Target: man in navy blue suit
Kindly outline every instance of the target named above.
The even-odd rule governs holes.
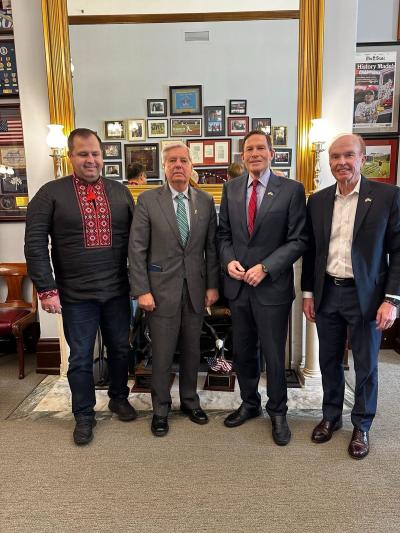
[[[302,286],[303,294],[303,310],[307,319],[316,323],[320,346],[319,356],[323,388],[323,420],[313,429],[312,440],[318,444],[330,440],[334,431],[342,427],[342,414],[345,385],[343,363],[343,357],[348,330],[353,355],[356,378],[354,404],[351,417],[354,428],[348,451],[352,458],[363,459],[369,453],[369,430],[376,412],[378,385],[378,355],[382,331],[393,325],[400,302],[400,187],[368,180],[361,175],[361,169],[365,159],[365,142],[357,135],[341,135],[330,145],[329,160],[331,171],[337,183],[312,195],[309,200],[307,210],[311,245],[303,260]]]

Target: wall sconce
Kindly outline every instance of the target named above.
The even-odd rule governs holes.
[[[320,155],[325,149],[325,144],[327,140],[328,127],[326,119],[320,118],[311,120],[312,125],[309,134],[309,140],[312,145],[314,151],[316,155],[315,159],[314,176],[314,190],[319,190],[321,169],[320,162]]]
[[[57,125],[53,124],[48,126],[49,130],[46,139],[47,144],[52,151],[51,158],[52,156],[54,161],[55,167],[55,179],[59,178],[63,176],[62,161],[65,156],[65,148],[67,145],[67,139],[63,132],[63,125]]]

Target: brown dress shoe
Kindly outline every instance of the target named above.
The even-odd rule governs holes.
[[[352,458],[357,459],[362,459],[368,455],[369,451],[369,438],[368,431],[363,431],[356,427],[354,427],[351,441],[348,448],[348,452]]]
[[[341,428],[342,426],[342,419],[341,417],[335,421],[330,421],[323,419],[321,421],[314,429],[312,433],[312,441],[316,443],[323,443],[328,441],[331,439],[333,432]]]

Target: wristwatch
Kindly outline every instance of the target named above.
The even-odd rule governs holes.
[[[391,304],[397,308],[400,308],[400,299],[395,298],[391,297],[385,297],[383,301]]]
[[[262,265],[262,271],[266,274],[268,274],[268,270],[266,266],[263,264]]]

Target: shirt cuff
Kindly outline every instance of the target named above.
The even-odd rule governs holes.
[[[303,298],[313,298],[313,292],[308,291],[304,291],[303,294]]]
[[[385,294],[385,297],[392,298],[393,298],[400,301],[400,296],[396,295],[389,294]]]
[[[52,289],[52,290],[37,292],[39,300],[42,300],[50,298],[59,295],[58,289]]]

